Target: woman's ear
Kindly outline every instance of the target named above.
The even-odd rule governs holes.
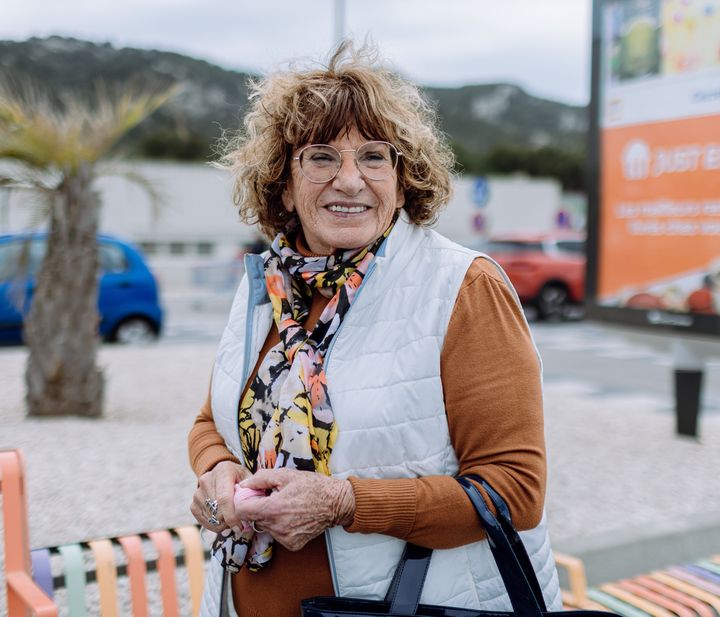
[[[292,181],[293,180],[289,179],[286,184],[281,196],[282,202],[286,210],[290,213],[294,212],[295,208],[292,185]]]
[[[400,209],[404,206],[405,202],[405,198],[404,189],[400,186],[399,185],[397,190],[396,205],[396,209]]]

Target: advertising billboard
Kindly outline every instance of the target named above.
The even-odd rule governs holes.
[[[590,317],[610,321],[720,335],[720,0],[595,0],[593,10],[593,69],[590,153],[591,176],[588,292]]]

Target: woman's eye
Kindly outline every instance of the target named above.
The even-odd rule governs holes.
[[[327,164],[331,163],[335,161],[334,157],[328,154],[324,153],[314,153],[308,158],[312,163],[323,164]]]
[[[383,163],[387,161],[388,157],[383,153],[379,151],[373,151],[371,152],[367,152],[362,154],[360,160],[361,163],[376,164]]]

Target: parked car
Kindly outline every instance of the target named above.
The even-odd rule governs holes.
[[[104,340],[124,343],[143,342],[155,339],[162,332],[163,312],[159,303],[157,283],[138,249],[127,243],[111,236],[97,235],[100,269],[98,308],[100,316],[99,332]],[[29,309],[35,286],[35,279],[46,250],[46,234],[0,235],[0,344],[22,343],[22,319]]]
[[[545,319],[561,317],[567,314],[569,306],[582,304],[584,300],[585,268],[586,262],[584,236],[570,232],[555,235],[525,234],[510,234],[493,237],[480,248],[498,262],[507,273],[522,302],[537,309],[539,318]]]

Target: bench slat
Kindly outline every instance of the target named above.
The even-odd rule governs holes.
[[[100,593],[100,613],[101,617],[118,617],[117,592],[117,576],[116,567],[112,543],[109,539],[90,541],[88,544],[91,549],[95,559],[97,581]]]
[[[714,574],[718,575],[720,578],[720,565],[714,563],[710,560],[704,560],[697,562],[699,566],[709,571]]]
[[[615,583],[610,583],[599,586],[601,590],[617,598],[630,605],[638,608],[653,617],[676,617],[673,613],[662,607],[660,607],[620,587]]]
[[[648,576],[668,586],[679,590],[700,600],[713,607],[717,614],[720,615],[720,598],[706,591],[670,575],[664,572],[653,572]]]
[[[185,564],[189,582],[192,608],[192,617],[196,617],[199,615],[204,583],[204,549],[198,528],[195,526],[187,526],[174,529],[183,544],[185,555]]]
[[[674,566],[667,569],[667,572],[676,577],[718,596],[720,596],[720,586],[714,585],[710,582],[696,575],[686,567],[678,567]]]
[[[142,541],[138,535],[119,537],[118,541],[122,547],[127,557],[127,571],[130,584],[133,612],[133,617],[148,617],[148,603],[147,598],[146,577],[147,569],[143,552]]]
[[[164,617],[178,617],[179,613],[178,607],[177,588],[175,579],[176,561],[170,532],[166,530],[148,532],[148,537],[150,538],[158,552],[158,570],[160,577]]]
[[[715,613],[712,607],[694,597],[693,595],[688,594],[655,580],[648,576],[639,576],[633,579],[633,582],[661,595],[681,603],[687,606],[693,610],[701,617],[716,617]]]
[[[615,583],[621,588],[658,606],[673,612],[680,617],[696,617],[695,613],[683,603],[679,602],[650,590],[649,590],[634,581],[626,580]]]
[[[649,617],[647,613],[632,605],[627,603],[612,595],[598,589],[590,588],[587,592],[588,597],[595,602],[604,606],[611,610],[627,617]]]
[[[46,548],[31,550],[32,576],[35,581],[46,594],[51,600],[54,595],[54,589],[50,558],[50,551]]]
[[[688,571],[705,580],[709,582],[714,586],[720,588],[720,576],[714,573],[708,569],[702,566],[693,564],[685,566]]]
[[[86,617],[85,595],[86,577],[81,545],[76,544],[59,546],[58,550],[62,557],[64,569],[64,582],[67,594],[69,613],[69,617]]]

